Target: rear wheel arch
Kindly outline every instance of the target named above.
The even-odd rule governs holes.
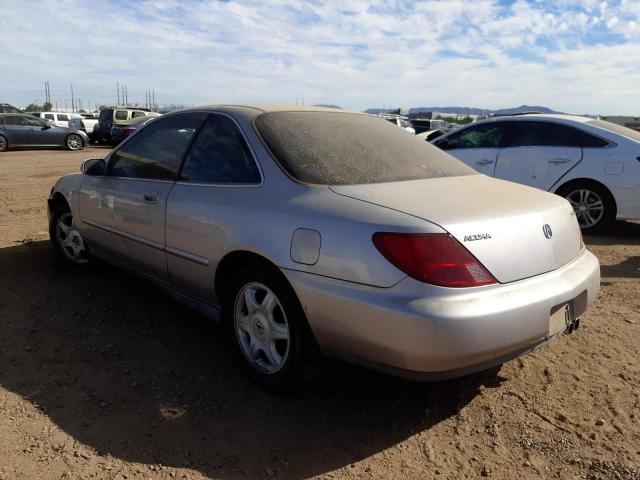
[[[617,213],[617,206],[615,198],[608,187],[601,182],[590,178],[576,178],[565,182],[560,185],[556,187],[553,193],[560,195],[560,193],[569,190],[567,189],[578,187],[583,185],[596,186],[606,191],[614,205]]]
[[[218,264],[215,274],[214,285],[215,292],[220,302],[224,301],[228,283],[233,275],[244,267],[254,265],[258,267],[263,267],[276,272],[286,280],[286,278],[275,264],[263,256],[253,252],[244,250],[238,250],[230,252],[224,256]]]
[[[602,219],[596,224],[589,228],[582,228],[586,232],[591,231],[595,232],[600,231],[615,221],[617,214],[617,204],[614,196],[609,188],[601,182],[590,178],[577,178],[568,181],[557,187],[554,191],[554,193],[565,198],[573,191],[579,189],[587,189],[591,190],[601,197],[605,208]]]

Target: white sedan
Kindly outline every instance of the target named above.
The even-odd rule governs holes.
[[[565,197],[573,207],[581,227],[586,232],[602,231],[615,220],[640,219],[640,133],[613,123],[579,116],[530,114],[495,118],[479,122],[437,138],[432,143],[483,174],[539,188]]]

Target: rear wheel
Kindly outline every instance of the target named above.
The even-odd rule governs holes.
[[[0,135],[0,152],[7,150],[8,146],[8,144],[7,140],[4,136]]]
[[[225,305],[228,327],[239,357],[252,378],[263,385],[281,387],[305,381],[317,356],[317,349],[306,320],[304,312],[292,288],[279,273],[263,266],[243,267],[234,275],[227,290]]]
[[[581,229],[586,233],[595,233],[604,231],[607,228],[615,221],[616,211],[615,201],[609,191],[601,185],[594,182],[578,182],[561,187],[558,191],[557,194],[565,198],[572,206]]]
[[[83,148],[83,143],[82,139],[79,135],[75,134],[70,134],[66,139],[65,145],[68,150],[79,150]]]
[[[75,228],[73,216],[67,205],[57,207],[53,212],[49,229],[50,237],[55,249],[65,261],[76,266],[85,265],[89,263],[89,257],[82,236],[79,231]]]

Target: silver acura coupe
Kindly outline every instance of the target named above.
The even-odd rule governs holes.
[[[186,304],[225,323],[242,362],[255,379],[268,385],[282,385],[301,380],[321,355],[334,356],[413,379],[433,379],[457,376],[495,366],[530,351],[574,329],[599,290],[599,263],[585,247],[571,204],[556,195],[482,175],[438,149],[377,117],[341,110],[286,106],[211,106],[184,110],[159,117],[123,142],[105,158],[84,161],[81,174],[65,176],[54,185],[48,202],[51,240],[62,257],[78,266],[99,258],[146,277]]]

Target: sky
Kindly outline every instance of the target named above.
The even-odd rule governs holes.
[[[126,84],[130,102],[145,103],[145,91],[153,88],[157,104],[278,103],[333,104],[356,110],[375,107],[464,106],[495,109],[522,105],[541,105],[569,113],[640,115],[640,0],[597,1],[593,0],[517,1],[467,0],[384,1],[260,0],[233,1],[115,0],[0,0],[0,30],[2,34],[0,61],[0,101],[20,106],[44,102],[44,82],[49,81],[52,100],[60,105],[71,100],[70,84],[84,104],[116,104],[116,83]]]

